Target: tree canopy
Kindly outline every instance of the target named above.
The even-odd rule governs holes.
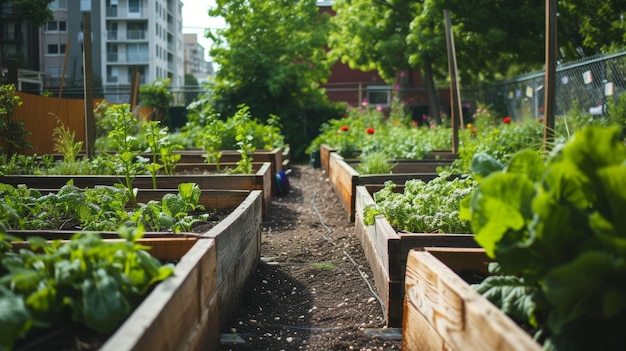
[[[48,20],[54,19],[52,11],[47,6],[55,0],[14,0],[12,7],[19,16],[25,20],[30,22],[38,26],[44,25]]]
[[[286,141],[303,145],[303,127],[316,134],[320,124],[313,119],[327,116],[318,116],[321,109],[333,110],[319,84],[327,79],[330,73],[330,65],[325,53],[328,31],[328,16],[320,15],[315,0],[217,0],[217,6],[209,10],[209,16],[223,17],[227,25],[224,29],[209,31],[208,36],[215,42],[209,51],[219,68],[216,74],[213,96],[215,108],[221,114],[234,114],[240,104],[246,104],[254,117],[265,119],[271,114],[280,116],[286,131]],[[299,152],[297,145],[292,145],[292,151]]]

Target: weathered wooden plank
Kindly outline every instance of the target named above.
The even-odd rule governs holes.
[[[170,260],[179,259],[193,247],[198,239],[195,237],[173,237],[141,238],[136,241],[141,244],[149,247],[148,252],[154,257],[161,260]],[[58,233],[54,236],[46,235],[43,233],[42,237],[52,240],[53,238],[57,239],[61,239],[61,242],[67,242],[73,233]],[[28,242],[13,242],[11,243],[13,250],[28,249],[30,246]],[[39,231],[23,231],[23,234],[30,236],[36,235],[39,236]],[[124,241],[124,239],[114,238],[116,239],[105,239],[108,241]],[[9,231],[9,234],[14,234],[13,232]]]
[[[408,341],[417,342],[421,338],[408,335],[423,328],[434,328],[440,337],[438,341],[443,340],[447,343],[445,350],[541,350],[540,346],[524,331],[502,312],[475,291],[444,263],[427,251],[412,250],[407,259],[405,314],[404,320],[407,327],[403,329],[403,336],[407,334],[406,345],[403,341],[403,350],[424,350],[431,349],[432,345],[408,344]],[[458,248],[453,251],[462,256],[464,250]],[[477,251],[469,248],[470,255],[476,257]],[[483,250],[483,257],[478,264],[483,264],[485,257]],[[416,318],[414,314],[421,314],[422,318]],[[423,326],[425,320],[428,326]]]
[[[338,149],[330,146],[326,144],[322,144],[320,147],[320,161],[322,170],[328,173],[329,169],[330,157],[331,153],[335,153]]]
[[[217,281],[218,299],[220,307],[220,323],[226,324],[234,313],[238,304],[245,281],[253,273],[260,258],[262,208],[262,191],[252,191],[250,197],[227,218],[219,223],[209,232],[204,235],[215,238],[218,255],[216,271]]]
[[[373,273],[377,288],[384,292],[388,326],[396,327],[401,325],[402,321],[404,288],[404,281],[406,273],[406,259],[409,251],[414,248],[427,247],[478,247],[472,234],[442,234],[397,232],[389,223],[383,215],[376,216],[374,225],[366,226],[363,220],[365,206],[375,203],[369,186],[358,185],[356,189],[355,202],[355,230],[360,240]],[[392,291],[394,282],[398,282],[399,290],[395,295]]]
[[[202,322],[206,310],[215,308],[211,303],[203,305],[212,307],[202,310],[201,300],[208,300],[215,299],[216,291],[210,289],[211,283],[207,288],[202,289],[200,282],[216,278],[201,277],[203,264],[215,265],[216,247],[212,239],[198,241],[188,253],[184,255],[176,266],[174,275],[157,285],[153,291],[105,344],[100,350],[182,350],[189,349],[196,350],[200,349],[217,350],[219,346],[219,339],[210,339],[202,335],[208,325],[212,325],[207,314],[206,321]],[[198,331],[199,325],[205,325],[203,333]],[[206,338],[201,342],[197,341],[201,338]]]
[[[331,152],[329,162],[329,168],[328,173],[329,181],[334,192],[339,198],[342,205],[346,210],[349,220],[354,222],[354,200],[355,188],[357,184],[358,173],[347,164],[340,155]]]

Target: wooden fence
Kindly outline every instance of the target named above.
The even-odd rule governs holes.
[[[25,129],[31,134],[25,135],[25,138],[33,148],[21,150],[21,153],[30,155],[35,154],[39,155],[55,153],[54,148],[54,144],[53,129],[61,123],[74,132],[76,141],[85,141],[85,108],[83,99],[72,99],[52,97],[48,97],[20,92],[15,93],[22,101],[22,105],[15,108],[13,119],[17,121],[24,121]],[[95,108],[102,99],[93,100]]]

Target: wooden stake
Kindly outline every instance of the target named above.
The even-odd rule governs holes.
[[[93,79],[92,56],[91,27],[91,18],[89,12],[83,12],[83,59],[84,87],[85,121],[85,140],[87,156],[89,158],[93,158],[95,151],[95,123],[93,101]]]
[[[446,39],[447,47],[449,72],[451,83],[450,82],[451,105],[452,133],[452,152],[457,154],[459,145],[458,132],[458,128],[464,129],[464,125],[461,106],[461,100],[460,91],[458,83],[458,76],[454,41],[449,10],[444,10],[445,26]]]
[[[556,8],[556,0],[546,0],[545,29],[546,33],[545,48],[545,84],[544,117],[544,151],[549,151],[554,138],[555,112],[555,102],[556,88],[555,84],[556,66],[557,37]]]

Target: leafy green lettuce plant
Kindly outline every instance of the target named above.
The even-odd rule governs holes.
[[[364,211],[364,224],[369,225],[374,224],[376,216],[383,214],[394,229],[417,233],[459,233],[466,234],[471,233],[470,223],[466,220],[462,220],[459,215],[460,202],[469,195],[475,183],[472,178],[459,178],[449,179],[450,175],[444,172],[429,182],[416,179],[405,181],[404,193],[394,191],[396,184],[391,181],[385,182],[385,187],[374,194],[375,204],[365,206]]]
[[[12,251],[8,236],[0,231],[0,326],[0,349],[11,349],[16,342],[34,328],[46,328],[56,324],[73,320],[101,333],[112,333],[133,311],[154,284],[165,279],[173,273],[173,264],[162,264],[148,253],[148,248],[136,242],[144,235],[141,228],[122,228],[118,231],[121,241],[105,241],[95,233],[76,233],[67,244],[59,240],[48,243],[43,239],[35,237],[29,239],[31,250]]]
[[[494,274],[477,286],[478,291],[518,322],[536,328],[535,338],[542,342],[545,350],[615,350],[623,348],[623,332],[626,328],[626,173],[626,148],[618,127],[588,127],[578,131],[566,144],[557,148],[545,161],[536,151],[526,150],[516,153],[506,166],[489,156],[476,157],[471,167],[479,182],[474,192],[462,205],[462,217],[471,220],[476,240],[496,262],[491,268]]]

